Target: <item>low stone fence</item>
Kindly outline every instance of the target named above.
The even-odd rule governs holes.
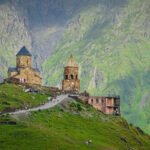
[[[81,93],[78,91],[63,91],[63,90],[56,87],[43,86],[36,84],[22,83],[18,80],[20,79],[12,78],[7,78],[6,80],[5,78],[3,83],[11,83],[16,85],[20,85],[25,87],[27,88],[31,88],[39,90],[43,91],[42,90],[49,92],[51,92],[55,95],[68,94],[69,94],[84,96],[89,96],[89,94],[85,91],[82,93]]]
[[[41,85],[41,89],[54,92],[61,92],[63,90],[58,89],[60,88],[54,87],[42,86]]]
[[[9,79],[4,79],[3,83],[8,83],[17,84],[21,83],[19,81],[19,79],[13,78],[7,78]]]

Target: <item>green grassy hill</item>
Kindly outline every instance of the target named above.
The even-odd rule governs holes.
[[[29,1],[21,0],[1,0],[0,5],[0,81],[7,76],[7,68],[15,64],[15,55],[20,48],[25,44],[30,50],[31,44],[34,62],[38,67],[42,65],[42,74],[44,85],[52,86],[61,85],[61,81],[63,77],[63,66],[71,54],[72,53],[79,65],[80,69],[81,89],[82,91],[86,89],[93,95],[102,95],[115,94],[121,96],[121,110],[122,114],[127,120],[135,125],[139,126],[145,131],[150,133],[150,77],[150,24],[149,17],[150,13],[149,8],[150,4],[150,0],[106,0],[63,0],[59,1],[49,0],[37,1],[33,0]],[[56,49],[53,48],[57,45]],[[44,64],[40,63],[44,61]]]
[[[9,116],[0,116],[0,149],[3,150],[40,150],[100,150],[98,149],[107,150],[119,150],[117,149],[125,150],[129,149],[144,150],[149,150],[150,144],[150,137],[146,134],[139,128],[128,124],[125,119],[121,117],[117,117],[109,116],[105,115],[98,111],[93,108],[92,106],[84,104],[79,100],[68,99],[64,102],[58,106],[52,109],[42,111],[32,112],[28,115],[22,115],[19,121],[17,121]],[[85,142],[92,139],[92,143],[88,145]]]
[[[47,101],[47,100],[50,95],[37,94],[33,94],[25,93],[22,86],[19,86],[11,84],[0,84],[0,112],[10,112],[15,110],[16,109],[24,109],[25,107],[29,107],[36,106],[41,104],[45,101]]]
[[[150,119],[149,115],[150,105],[150,93],[149,95],[150,87],[150,34],[149,27],[150,23],[149,18],[149,9],[150,1],[146,0],[142,1],[138,0],[133,0],[121,5],[116,1],[115,6],[110,7],[98,1],[92,1],[92,4],[86,8],[82,8],[81,11],[77,11],[73,18],[68,21],[68,25],[63,36],[62,42],[57,47],[53,53],[43,65],[43,72],[44,84],[51,85],[60,85],[63,77],[63,66],[72,53],[75,59],[79,63],[81,84],[81,89],[82,91],[86,89],[93,95],[102,95],[115,94],[121,96],[121,107],[122,115],[130,122],[141,127],[141,128],[150,133]]]

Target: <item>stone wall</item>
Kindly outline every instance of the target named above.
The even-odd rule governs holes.
[[[62,89],[65,91],[75,91],[79,92],[80,90],[80,82],[78,72],[78,67],[65,67],[64,70],[64,80],[62,82]]]
[[[21,55],[22,56],[17,56],[16,58],[17,68],[27,67],[31,67],[31,56],[27,56]]]
[[[17,75],[17,73],[18,72],[14,71],[13,72],[8,70],[8,78],[10,78],[15,75]]]
[[[63,80],[62,85],[62,89],[65,91],[75,91],[79,92],[80,90],[80,80]]]
[[[64,78],[65,80],[67,75],[68,77],[68,79],[72,79],[73,76],[73,79],[78,79],[79,78],[78,75],[78,67],[65,67],[64,72]]]
[[[51,87],[43,86],[41,88],[44,90],[55,92],[62,92],[59,88],[55,87]]]
[[[4,79],[3,83],[8,83],[17,84],[21,83],[19,81],[19,79],[13,78],[6,78],[8,79]]]
[[[28,84],[37,84],[41,85],[42,83],[42,78],[39,77],[41,76],[38,76],[34,70],[30,68],[22,68],[17,76],[14,77],[18,79],[22,82],[24,82]]]
[[[100,97],[90,96],[88,97],[83,97],[81,98],[83,102],[84,102],[91,105],[98,110],[99,110],[105,114],[118,115],[120,114],[120,97]]]
[[[35,72],[35,75],[40,77],[40,72]]]

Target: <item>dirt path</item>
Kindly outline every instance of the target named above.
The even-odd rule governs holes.
[[[10,115],[15,117],[16,119],[15,115],[16,116],[20,114],[28,114],[28,112],[33,111],[35,111],[47,109],[51,108],[57,105],[67,98],[69,96],[67,95],[62,95],[58,96],[55,100],[54,98],[52,101],[49,101],[43,105],[33,108],[30,108],[26,110],[19,110],[15,112],[8,113],[6,114],[10,114]]]

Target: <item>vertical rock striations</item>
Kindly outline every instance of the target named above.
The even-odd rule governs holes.
[[[23,19],[21,18],[16,10],[13,5],[12,6],[9,2],[5,2],[5,3],[0,4],[0,59],[0,79],[6,77],[8,66],[15,65],[15,55],[18,50],[19,49],[24,45],[30,46],[31,40],[28,31],[25,26]]]

